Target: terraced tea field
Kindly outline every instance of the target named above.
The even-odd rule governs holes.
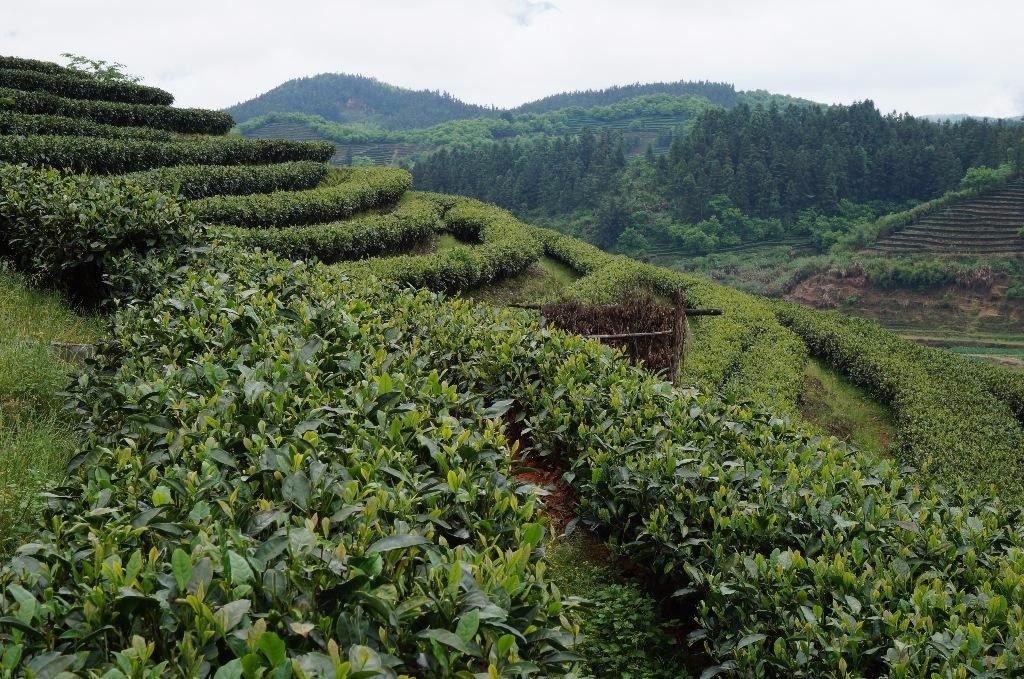
[[[926,215],[899,231],[877,242],[870,250],[887,254],[910,254],[931,253],[947,255],[975,254],[1010,255],[1024,254],[1024,240],[1019,233],[1024,224],[1024,179],[1019,179],[999,189],[959,201],[946,208]]]

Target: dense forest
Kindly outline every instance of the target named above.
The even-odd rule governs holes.
[[[934,197],[957,186],[969,167],[1000,165],[1021,152],[1022,125],[967,120],[939,125],[907,115],[882,115],[870,100],[848,106],[816,107],[786,106],[715,108],[702,113],[686,132],[675,136],[666,154],[649,153],[629,163],[622,162],[616,137],[587,132],[574,139],[499,144],[485,148],[440,151],[415,165],[414,172],[419,187],[468,194],[536,215],[563,216],[586,205],[597,206],[590,238],[604,246],[614,244],[628,225],[646,225],[639,235],[672,240],[691,251],[704,252],[723,246],[780,236],[789,231],[841,231],[834,218],[854,220]]]

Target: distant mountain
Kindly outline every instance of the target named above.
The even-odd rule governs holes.
[[[369,77],[346,74],[321,74],[288,81],[261,95],[226,109],[238,123],[269,113],[282,112],[297,112],[318,116],[334,122],[371,124],[386,129],[405,129],[426,127],[457,119],[498,116],[499,110],[463,102],[448,94],[436,91],[407,89],[394,86]]]
[[[966,120],[976,120],[986,122],[995,122],[1002,121],[1019,123],[1024,121],[1024,116],[1004,118],[959,113],[955,114],[928,114],[917,117],[933,122],[960,122]]]
[[[272,113],[300,113],[343,124],[368,124],[388,130],[404,130],[427,127],[455,120],[474,118],[493,118],[517,114],[546,113],[576,107],[585,108],[604,107],[640,97],[667,95],[675,97],[696,96],[726,108],[742,103],[775,101],[783,105],[788,103],[809,104],[813,102],[762,92],[737,92],[733,84],[704,81],[688,81],[645,83],[555,94],[509,109],[501,109],[466,103],[445,92],[404,89],[364,76],[344,74],[321,74],[288,81],[261,95],[226,109],[239,124]]]
[[[586,107],[605,106],[639,96],[657,94],[666,94],[678,96],[690,95],[701,96],[716,104],[726,107],[730,107],[738,103],[739,97],[733,84],[704,81],[680,81],[668,83],[663,82],[617,86],[596,90],[575,91],[551,95],[522,105],[512,110],[517,113],[543,113],[575,106]]]

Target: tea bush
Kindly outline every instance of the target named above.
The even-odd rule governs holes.
[[[0,108],[0,135],[45,135],[97,137],[115,139],[143,139],[164,141],[181,140],[184,136],[177,133],[153,128],[110,125],[62,116],[42,114],[29,114],[7,111]]]
[[[326,263],[358,259],[378,255],[393,254],[426,240],[442,226],[440,209],[434,202],[413,194],[406,194],[391,213],[380,215],[358,216],[350,220],[305,226],[281,227],[255,230],[235,227],[229,229],[236,241],[245,246],[270,251],[288,259],[316,259]]]
[[[126,180],[64,174],[55,170],[36,170],[23,165],[0,165],[0,253],[9,256],[19,268],[41,282],[62,288],[78,300],[91,302],[106,296],[104,277],[110,258],[131,253],[146,255],[165,247],[174,248],[184,243],[196,228],[192,217],[174,197],[150,191]]]
[[[161,168],[127,174],[125,178],[151,189],[180,194],[183,198],[196,199],[219,195],[241,195],[279,191],[296,191],[310,189],[319,185],[328,176],[329,166],[318,161],[293,161],[264,165],[182,165],[173,167]]]
[[[124,139],[107,139],[86,137],[41,135],[37,136],[0,136],[0,162],[18,163],[102,174],[120,174],[156,168],[188,164],[205,165],[265,164],[304,160],[324,162],[334,153],[334,146],[328,143],[269,139],[254,139],[203,136],[171,141]]]
[[[94,122],[117,125],[150,127],[183,133],[221,135],[227,133],[233,125],[233,119],[226,113],[204,109],[178,108],[156,105],[74,99],[41,92],[29,92],[0,86],[0,98],[13,99],[15,103],[6,105],[12,110],[32,114],[47,114],[86,119]]]
[[[31,542],[0,573],[0,666],[13,675],[56,671],[102,674],[115,669],[128,676],[216,676],[392,677],[396,675],[518,677],[565,674],[575,657],[564,649],[572,641],[560,622],[561,603],[540,562],[544,534],[531,488],[512,477],[512,454],[499,419],[508,407],[450,387],[433,359],[434,347],[416,344],[416,323],[426,321],[439,305],[427,293],[410,294],[344,279],[302,264],[285,265],[267,256],[242,255],[225,261],[208,256],[151,301],[122,308],[95,370],[80,379],[74,397],[90,438],[71,465],[72,478]]]
[[[676,591],[683,607],[696,606],[698,627],[690,639],[703,644],[712,661],[704,676],[929,676],[1006,675],[1021,664],[1024,651],[1024,534],[1018,511],[982,493],[947,493],[908,482],[904,470],[831,439],[813,435],[762,410],[721,403],[691,391],[677,391],[621,361],[614,352],[593,342],[547,330],[539,332],[510,313],[478,308],[435,313],[421,332],[454,383],[492,398],[514,399],[537,450],[562,460],[569,467],[565,477],[579,494],[581,519]]]
[[[343,265],[345,270],[358,275],[370,274],[403,284],[443,291],[467,290],[502,279],[526,269],[542,255],[542,245],[531,235],[531,230],[503,209],[466,198],[428,194],[441,209],[444,228],[465,241],[479,241],[479,245],[460,246],[444,252],[425,255],[407,255],[373,258],[350,264]]]
[[[28,91],[39,91],[70,98],[119,102],[132,104],[171,105],[175,99],[170,93],[158,88],[128,82],[102,81],[94,79],[45,73],[32,70],[20,70],[0,68],[0,87]]]
[[[11,56],[4,56],[0,55],[0,68],[12,70],[32,71],[57,75],[68,77],[83,77],[82,72],[50,62]]]
[[[692,336],[686,348],[681,380],[709,392],[722,392],[740,400],[755,401],[781,414],[794,414],[808,352],[799,337],[780,325],[764,301],[745,293],[713,283],[704,278],[657,267],[622,256],[611,255],[588,243],[545,229],[535,229],[533,234],[544,243],[545,253],[585,275],[566,289],[565,296],[589,303],[611,303],[628,291],[647,290],[670,297],[675,290],[683,289],[689,306],[722,307],[725,316],[691,319]]]
[[[411,185],[411,177],[407,171],[392,167],[369,168],[350,168],[341,184],[302,191],[279,191],[275,193],[238,196],[216,196],[193,201],[191,205],[197,215],[211,223],[253,228],[309,224],[334,221],[348,217],[359,211],[395,202]]]
[[[827,361],[895,410],[898,428],[894,450],[923,475],[952,486],[960,482],[984,492],[994,488],[1005,498],[1020,502],[1024,497],[1024,428],[1013,412],[1021,413],[1021,378],[1003,368],[983,366],[972,359],[911,343],[869,320],[848,317],[835,312],[822,312],[792,304],[778,304],[778,317],[804,339],[811,351]]]

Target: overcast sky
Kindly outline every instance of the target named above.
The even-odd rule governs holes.
[[[446,90],[469,102],[511,106],[556,92],[638,82],[702,79],[731,82],[741,89],[763,89],[835,104],[872,98],[883,111],[1007,116],[1024,114],[1024,1],[1018,0],[491,0],[279,0],[150,2],[146,0],[0,0],[0,53],[60,61],[62,51],[122,62],[145,82],[173,91],[180,105],[219,108],[248,99],[294,77],[326,72],[358,73],[406,87]]]

